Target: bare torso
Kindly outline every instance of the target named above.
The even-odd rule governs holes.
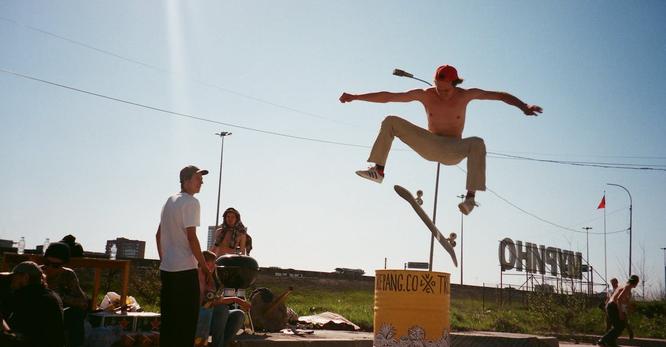
[[[231,254],[236,253],[236,247],[240,248],[241,254],[246,254],[245,245],[246,241],[246,237],[244,233],[238,233],[236,241],[234,245],[232,242],[232,232],[227,232],[224,236],[223,240],[217,246],[213,246],[211,250],[219,256],[226,254]]]
[[[424,107],[427,114],[428,124],[428,130],[434,134],[452,137],[461,138],[464,129],[466,112],[466,107],[471,99],[465,89],[459,88],[453,88],[446,93],[439,94],[434,87],[425,90],[425,95],[420,100]]]

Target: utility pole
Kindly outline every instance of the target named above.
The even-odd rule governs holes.
[[[464,257],[463,259],[464,241],[463,235],[464,229],[463,225],[464,221],[464,215],[461,210],[461,222],[460,241],[461,245],[460,252],[461,257],[460,266],[460,284],[463,285],[463,263]],[[459,198],[463,199],[464,202],[465,194],[462,194],[457,196]]]
[[[437,163],[436,177],[435,184],[434,204],[433,211],[432,221],[436,226],[436,218],[438,198],[439,183],[440,171],[441,164]],[[432,87],[432,83],[416,77],[412,74],[408,72],[404,71],[400,69],[394,69],[393,75],[400,77],[405,77],[420,81]],[[432,271],[433,260],[434,242],[434,235],[432,235],[430,242],[429,265],[428,271]]]
[[[220,200],[221,196],[221,183],[222,173],[223,155],[224,143],[224,139],[227,135],[228,136],[233,134],[230,132],[221,132],[219,133],[215,133],[215,135],[220,136],[221,140],[221,150],[220,163],[219,178],[218,187],[217,208],[216,215],[215,228],[217,229],[219,225]]]
[[[665,288],[666,286],[666,248],[661,248],[664,252],[664,272]]]
[[[587,239],[587,267],[588,291],[588,295],[592,294],[591,293],[591,289],[592,283],[590,283],[590,262],[589,243],[589,230],[593,229],[591,227],[582,227],[582,229],[586,231]]]
[[[607,185],[616,186],[621,188],[625,190],[629,197],[630,201],[629,212],[630,216],[629,221],[629,261],[628,278],[631,276],[632,272],[632,205],[633,205],[632,201],[632,197],[628,189],[623,186],[619,185],[620,184],[607,183]]]

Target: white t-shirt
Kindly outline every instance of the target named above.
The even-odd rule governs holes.
[[[160,227],[161,233],[160,238],[162,259],[161,259],[160,270],[172,272],[189,270],[197,268],[197,261],[192,252],[187,237],[186,228],[191,227],[196,227],[200,225],[200,205],[198,200],[191,195],[183,192],[181,192],[169,197],[162,209],[161,216]]]

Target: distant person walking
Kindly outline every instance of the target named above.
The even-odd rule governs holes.
[[[160,265],[161,289],[161,310],[160,347],[193,347],[200,302],[200,292],[197,265],[210,281],[211,274],[204,259],[196,233],[196,227],[200,225],[200,203],[193,195],[200,192],[203,181],[203,175],[209,174],[207,170],[202,170],[194,166],[187,166],[180,171],[181,191],[169,197],[162,209],[160,223],[157,230],[156,237],[158,252],[161,261]]]
[[[618,289],[618,282],[617,278],[612,278],[610,281],[612,288],[608,290],[603,306],[604,314],[605,312],[606,331],[610,330],[612,326],[611,321],[606,310],[606,306],[610,300],[615,291]]]
[[[428,129],[424,129],[396,116],[387,116],[384,120],[367,162],[376,164],[367,170],[355,171],[359,176],[381,184],[385,174],[384,169],[393,140],[396,136],[426,160],[439,162],[445,165],[455,165],[467,157],[467,179],[466,183],[467,193],[464,201],[457,206],[463,214],[468,215],[476,205],[474,192],[486,190],[485,170],[486,148],[483,139],[476,137],[461,138],[465,123],[467,105],[473,100],[497,100],[519,108],[526,116],[535,116],[543,111],[538,105],[529,105],[512,95],[504,92],[488,91],[474,88],[464,89],[457,86],[463,82],[455,68],[449,65],[442,65],[435,71],[434,86],[426,89],[415,89],[405,92],[378,92],[363,94],[353,94],[343,93],[339,99],[343,103],[356,100],[379,103],[419,101],[424,107],[427,115]]]
[[[611,322],[611,327],[601,339],[596,343],[600,346],[608,346],[610,347],[617,346],[617,339],[621,334],[627,324],[627,316],[628,310],[627,310],[631,296],[631,290],[637,286],[639,282],[639,277],[635,275],[632,275],[625,285],[614,292],[606,305],[606,311]]]

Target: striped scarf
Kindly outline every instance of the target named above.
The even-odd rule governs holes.
[[[238,239],[240,234],[246,233],[247,229],[242,222],[238,221],[235,225],[231,226],[227,225],[225,221],[220,229],[222,229],[215,243],[216,246],[221,246],[224,239],[227,233],[231,230],[231,234],[230,241],[228,247],[234,249],[236,248]]]

